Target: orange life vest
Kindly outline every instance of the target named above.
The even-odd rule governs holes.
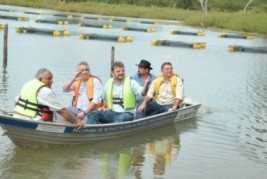
[[[101,81],[98,77],[92,76],[90,76],[87,82],[87,95],[90,102],[93,100],[94,94],[94,85],[93,81],[95,77],[96,78],[101,82]],[[81,83],[81,80],[74,82],[73,91],[74,89],[74,94],[72,104],[72,106],[76,107],[77,105],[79,95],[79,91]],[[96,109],[103,106],[103,102],[100,102],[100,103],[96,105],[94,109]]]

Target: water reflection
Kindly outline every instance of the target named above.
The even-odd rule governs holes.
[[[149,150],[149,152],[152,156],[154,160],[153,168],[154,174],[155,175],[164,175],[165,173],[165,169],[167,164],[171,164],[173,158],[175,158],[178,154],[180,146],[179,140],[180,139],[172,136],[170,136],[161,140],[157,140],[148,144]]]
[[[131,156],[133,157],[132,162],[132,168],[133,168],[135,172],[134,173],[135,178],[139,179],[142,178],[142,170],[143,164],[145,161],[145,146],[140,144],[135,147],[134,147],[133,151],[133,155]]]
[[[121,138],[104,142],[101,142],[90,145],[81,145],[65,147],[51,148],[30,148],[16,147],[11,155],[4,159],[4,163],[0,166],[5,166],[2,177],[7,178],[15,178],[19,177],[24,178],[56,178],[57,176],[69,178],[79,178],[83,179],[88,178],[126,178],[130,176],[135,176],[135,178],[145,178],[147,171],[143,174],[143,167],[144,167],[154,173],[154,176],[164,176],[166,165],[171,165],[174,157],[178,157],[178,152],[181,147],[179,143],[179,134],[196,128],[196,120],[192,120],[182,122],[178,125],[170,125],[162,127],[153,131],[148,131],[142,134],[137,134],[131,137]]]

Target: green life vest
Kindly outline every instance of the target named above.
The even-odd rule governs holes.
[[[41,112],[41,108],[45,106],[39,105],[38,104],[37,95],[38,91],[45,85],[43,83],[36,79],[35,79],[26,83],[23,87],[21,91],[19,99],[16,104],[15,108],[15,112],[17,112],[17,113],[25,116],[32,117],[32,118],[36,116],[38,112]]]
[[[131,81],[130,77],[125,77],[123,81],[123,98],[113,98],[113,90],[114,78],[110,78],[107,83],[106,97],[107,101],[107,105],[108,109],[113,109],[113,104],[118,104],[122,105],[123,108],[127,110],[130,109],[134,109],[136,104],[135,94],[132,92],[131,87]],[[118,102],[115,102],[116,101]]]

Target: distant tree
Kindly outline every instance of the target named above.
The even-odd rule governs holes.
[[[181,0],[182,4],[182,6],[184,9],[188,9],[192,7],[193,3],[192,4],[192,0]]]
[[[202,10],[206,15],[208,12],[208,0],[199,0]]]
[[[179,7],[183,8],[184,9],[189,9],[193,7],[193,5],[192,0],[175,0],[173,3],[172,7],[174,8]]]
[[[248,7],[252,2],[254,0],[249,0],[247,4],[245,6],[243,10],[243,12],[247,12],[246,11]]]

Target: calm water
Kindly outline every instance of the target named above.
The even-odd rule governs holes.
[[[227,47],[234,44],[254,47],[267,46],[267,40],[256,37],[254,40],[234,39],[223,39],[216,36],[222,32],[205,30],[206,35],[202,37],[179,35],[170,35],[171,30],[197,31],[201,29],[195,29],[181,25],[153,25],[138,23],[136,19],[131,19],[131,23],[113,22],[113,29],[107,30],[103,29],[79,27],[75,25],[61,26],[50,24],[35,23],[33,19],[55,19],[56,17],[49,15],[53,11],[46,11],[6,6],[2,5],[0,9],[15,9],[13,13],[0,11],[0,15],[31,17],[29,22],[22,22],[10,20],[0,19],[0,24],[9,23],[8,65],[6,69],[2,68],[0,75],[0,109],[12,112],[15,98],[24,82],[33,78],[38,68],[46,67],[52,70],[54,74],[54,81],[53,88],[64,105],[69,107],[72,94],[62,93],[62,85],[74,75],[76,64],[83,59],[90,63],[92,73],[101,77],[104,82],[108,79],[110,70],[111,47],[115,46],[115,59],[123,61],[126,67],[126,72],[130,75],[136,72],[136,65],[143,58],[149,60],[152,64],[154,74],[160,74],[160,65],[165,61],[172,61],[175,71],[183,77],[185,82],[186,97],[201,102],[202,106],[197,117],[192,119],[151,131],[147,131],[134,136],[88,145],[70,146],[51,148],[29,148],[17,147],[5,136],[0,136],[0,178],[101,178],[180,178],[191,179],[202,178],[219,179],[254,178],[261,179],[266,178],[267,170],[267,55],[252,53],[233,53],[227,52]],[[207,42],[207,49],[195,50],[187,48],[163,47],[155,47],[150,45],[151,40],[162,40],[164,39],[191,42]],[[14,32],[17,27],[31,27],[48,29],[71,30],[72,36],[55,38],[49,36],[34,34],[18,34]],[[133,43],[121,43],[92,40],[79,40],[78,33],[90,33],[107,34],[133,37]],[[122,26],[158,29],[156,33],[149,33],[120,30]],[[23,14],[22,11],[44,12],[45,16]],[[0,31],[0,50],[3,49],[3,31]],[[2,60],[2,50],[0,55]]]

